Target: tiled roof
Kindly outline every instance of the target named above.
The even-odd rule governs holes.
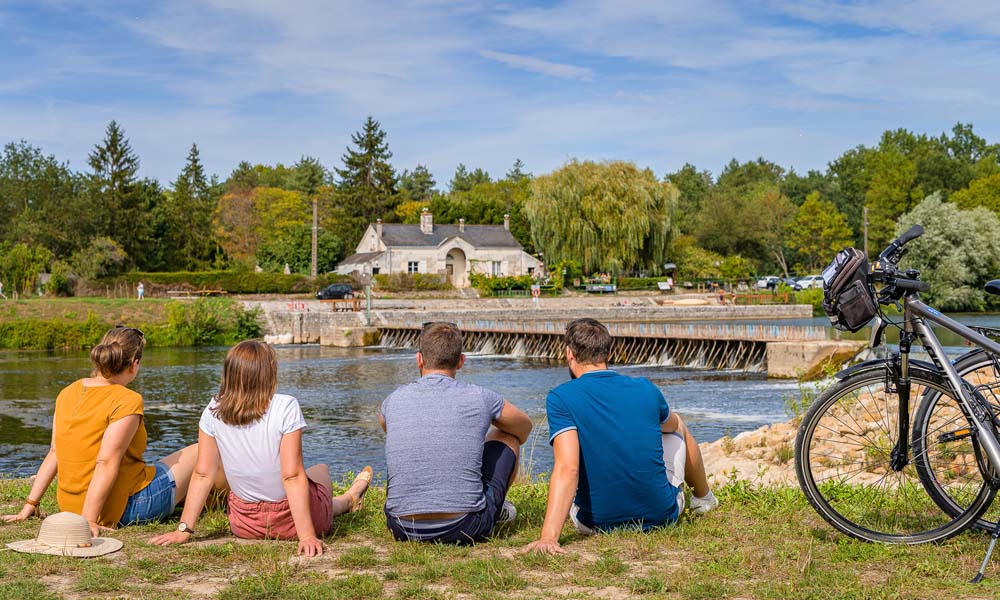
[[[451,237],[459,237],[475,247],[507,247],[520,248],[521,246],[510,232],[501,225],[465,225],[464,232],[459,233],[459,226],[454,224],[434,225],[432,234],[423,234],[418,224],[383,224],[382,240],[388,247],[435,247]]]

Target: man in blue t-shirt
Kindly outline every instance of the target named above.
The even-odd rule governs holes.
[[[635,526],[644,530],[673,523],[684,509],[685,499],[681,486],[685,481],[693,490],[691,505],[693,512],[704,513],[716,507],[718,502],[710,490],[698,444],[678,415],[670,410],[658,388],[646,379],[628,377],[609,370],[607,364],[613,341],[607,329],[595,319],[577,319],[567,325],[565,341],[571,380],[550,391],[546,403],[550,435],[555,460],[549,486],[548,502],[540,539],[528,545],[525,549],[554,553],[564,553],[557,540],[568,515],[580,533],[591,534],[626,526]]]

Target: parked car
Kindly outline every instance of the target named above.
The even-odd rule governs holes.
[[[811,275],[797,280],[793,288],[797,291],[805,289],[812,289],[814,288],[823,289],[823,279],[822,275]]]
[[[323,300],[336,299],[346,299],[353,298],[354,294],[352,284],[342,283],[334,283],[319,291],[316,295],[317,299]]]
[[[780,281],[780,278],[776,276],[766,276],[759,279],[756,283],[756,287],[759,289],[772,289],[776,288]]]

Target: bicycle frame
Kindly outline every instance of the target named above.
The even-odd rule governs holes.
[[[908,364],[909,348],[914,336],[919,338],[933,361],[945,375],[963,411],[981,434],[978,439],[995,472],[1000,472],[1000,442],[994,434],[992,426],[993,416],[971,396],[970,386],[964,384],[953,363],[947,358],[940,342],[926,322],[932,322],[992,353],[1000,356],[1000,344],[920,301],[915,291],[903,295],[904,318],[903,331],[900,341],[900,358],[897,384],[900,400],[900,414],[899,421],[900,435],[893,456],[893,467],[900,471],[906,464],[908,454],[909,426],[908,401],[909,393]],[[997,482],[990,482],[995,487]]]

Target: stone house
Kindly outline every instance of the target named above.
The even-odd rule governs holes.
[[[496,276],[532,275],[543,268],[542,262],[526,252],[511,233],[509,215],[505,215],[504,225],[466,225],[462,218],[458,224],[435,225],[430,211],[423,209],[420,224],[384,224],[379,220],[367,228],[353,255],[349,256],[338,265],[336,272],[342,274],[379,274],[414,273],[446,275],[455,287],[470,287],[470,273],[481,273]]]

